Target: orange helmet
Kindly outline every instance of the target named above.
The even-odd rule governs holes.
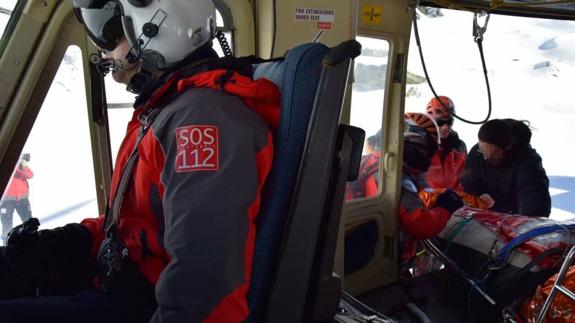
[[[429,101],[426,107],[426,112],[431,115],[435,119],[441,119],[449,117],[455,112],[455,107],[453,101],[449,97],[445,96],[438,96],[438,98],[434,97]]]

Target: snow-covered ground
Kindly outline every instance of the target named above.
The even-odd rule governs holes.
[[[508,117],[530,120],[534,129],[532,144],[540,153],[552,182],[553,217],[559,219],[575,217],[575,207],[572,202],[575,189],[575,152],[571,141],[575,136],[575,92],[571,89],[575,81],[575,23],[568,22],[492,16],[484,40],[485,55],[491,84],[493,103],[492,118]],[[78,49],[72,47],[68,52],[48,95],[24,149],[31,154],[30,166],[36,175],[30,182],[30,198],[34,215],[42,220],[42,226],[48,228],[98,215],[95,199],[96,185],[94,181],[85,97]],[[442,10],[444,16],[437,18],[422,17],[419,22],[424,52],[430,77],[439,94],[449,95],[455,102],[458,115],[474,120],[482,120],[487,112],[487,95],[478,51],[471,34],[472,14]],[[379,129],[384,94],[382,90],[353,93],[353,105],[363,107],[351,116],[353,123],[364,128],[369,136]],[[109,110],[112,133],[112,150],[115,155],[132,109]],[[427,84],[408,85],[411,95],[406,100],[406,111],[423,111],[426,103],[432,95]],[[457,122],[454,127],[470,148],[475,143],[478,127]],[[119,84],[107,87],[109,101],[114,103],[131,102],[131,98]],[[424,75],[413,38],[409,56],[409,71],[418,75]],[[364,57],[357,61],[366,64],[385,64],[387,60],[370,57]],[[0,7],[13,8],[15,0],[0,0]],[[0,31],[5,25],[8,17],[0,14]],[[377,44],[381,50],[381,41],[363,45]],[[15,217],[14,225],[21,221]]]
[[[572,89],[575,79],[575,23],[513,17],[491,16],[483,44],[492,93],[492,118],[512,118],[529,120],[534,128],[532,143],[544,158],[545,167],[550,175],[575,176],[575,169],[570,165],[575,159],[575,151],[570,148],[569,140],[575,133],[575,93]],[[455,101],[457,113],[470,120],[481,120],[486,116],[488,105],[487,94],[478,49],[471,36],[472,13],[443,10],[444,16],[439,18],[422,17],[420,21],[420,34],[428,70],[435,89],[438,93],[450,96]],[[419,96],[407,98],[406,111],[422,111],[432,94],[426,83],[416,86]],[[475,143],[478,127],[457,122],[454,127],[469,146]],[[408,65],[410,71],[423,76],[423,71],[413,36]],[[556,46],[542,46],[552,41]]]

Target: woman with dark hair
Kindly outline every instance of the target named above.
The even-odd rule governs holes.
[[[526,120],[517,120],[509,118],[503,120],[510,126],[512,138],[512,144],[513,150],[517,152],[525,150],[530,148],[530,142],[532,134],[530,126],[530,122]]]
[[[531,133],[529,126],[525,122],[512,119],[493,119],[482,125],[478,133],[479,143],[472,148],[467,159],[461,183],[465,192],[479,196],[487,193],[494,200],[494,204],[490,209],[494,211],[532,216],[548,217],[551,209],[551,201],[549,191],[549,181],[539,155],[530,145]]]

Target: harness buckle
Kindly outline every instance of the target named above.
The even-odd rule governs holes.
[[[128,249],[124,246],[120,244],[112,237],[108,237],[103,241],[98,253],[97,260],[98,277],[102,288],[105,291],[109,291],[114,279],[123,271],[124,263],[128,258]]]

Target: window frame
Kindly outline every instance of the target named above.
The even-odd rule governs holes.
[[[375,40],[379,40],[387,42],[388,46],[387,66],[385,74],[383,99],[381,103],[381,121],[380,125],[381,137],[379,142],[381,151],[378,183],[378,190],[375,196],[355,198],[345,201],[345,205],[356,205],[359,203],[363,205],[361,202],[379,199],[382,197],[383,189],[385,185],[386,163],[386,145],[388,133],[387,128],[388,93],[388,90],[391,78],[392,57],[391,57],[393,42],[388,38],[383,36],[370,33],[363,33],[357,32],[356,37],[370,38]],[[353,108],[352,104],[353,98],[350,102],[349,113],[347,116],[347,123],[351,123],[351,116]],[[366,133],[366,140],[371,134]],[[354,71],[355,69],[355,61],[354,63]],[[357,127],[361,125],[353,125]],[[353,77],[355,80],[355,75]]]
[[[13,10],[10,10],[0,6],[0,14],[9,14],[10,17],[0,39],[0,57],[2,57],[5,50],[9,41],[12,36],[17,25],[19,21],[25,6],[28,0],[18,0]]]
[[[12,40],[16,39],[20,41],[10,41],[0,63],[0,71],[13,77],[4,79],[0,91],[0,144],[0,189],[5,190],[12,172],[27,139],[45,98],[69,46],[75,45],[79,47],[82,54],[83,74],[89,116],[93,116],[93,103],[103,96],[103,93],[94,92],[92,75],[97,72],[89,62],[89,54],[95,52],[95,47],[90,42],[83,28],[77,20],[72,8],[67,2],[49,2],[33,1],[27,3],[12,36]],[[89,128],[95,181],[99,213],[104,214],[111,175],[111,160],[109,156],[109,143],[106,126],[91,119],[87,120]]]

